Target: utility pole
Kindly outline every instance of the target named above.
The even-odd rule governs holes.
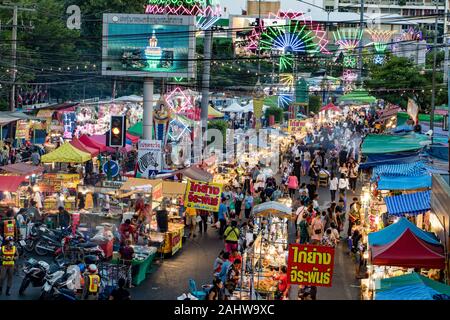
[[[18,4],[10,4],[6,5],[0,5],[0,9],[6,9],[13,10],[12,25],[11,48],[11,84],[10,99],[9,103],[10,111],[15,111],[15,103],[16,85],[15,85],[17,74],[17,41],[18,11],[25,11],[34,12],[37,10],[19,6]]]
[[[435,106],[436,84],[436,79],[435,75],[436,71],[437,46],[438,21],[438,0],[434,0],[436,1],[436,7],[435,28],[434,40],[433,51],[433,62],[432,83],[432,92],[431,103],[430,124],[430,130],[434,131],[434,119]],[[431,137],[431,142],[433,142],[433,138],[434,132],[433,133]]]
[[[444,61],[444,73],[443,78],[444,86],[448,81],[448,63],[449,55],[448,40],[447,36],[448,20],[447,22],[448,16],[448,1],[450,0],[445,0],[444,19],[443,39],[445,56]]]
[[[362,85],[362,69],[363,65],[362,56],[362,49],[363,45],[362,40],[361,41],[358,48],[358,82],[361,87]],[[364,0],[361,0],[360,15],[360,25],[359,27],[361,35],[363,33],[364,15]]]
[[[213,34],[210,26],[204,32],[204,46],[203,63],[202,86],[201,90],[202,94],[201,103],[201,130],[202,152],[200,161],[202,160],[205,154],[207,143],[207,134],[206,136],[207,129],[208,113],[209,101],[210,79],[211,58],[212,54],[212,44]],[[206,10],[207,14],[206,19],[210,19],[209,15],[210,11]],[[210,1],[206,1],[206,6],[210,6]]]

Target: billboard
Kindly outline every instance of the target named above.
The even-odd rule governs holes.
[[[182,77],[191,78],[195,76],[194,69],[195,47],[195,17],[187,16],[154,15],[138,14],[103,14],[102,75],[121,76],[156,77],[162,78],[171,77]]]

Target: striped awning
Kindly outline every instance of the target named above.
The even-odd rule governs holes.
[[[428,173],[426,165],[422,162],[418,161],[419,162],[405,163],[396,164],[388,165],[382,165],[374,167],[372,177],[375,178],[381,176],[403,176],[416,177],[424,175]]]
[[[384,198],[387,208],[389,215],[401,216],[405,214],[416,215],[420,214],[425,213],[430,210],[431,206],[431,191],[426,191],[422,192],[418,192],[414,193],[388,197]]]

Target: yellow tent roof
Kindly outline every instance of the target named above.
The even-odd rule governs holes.
[[[76,148],[69,143],[66,143],[61,146],[55,150],[49,153],[42,156],[40,160],[44,163],[52,163],[56,162],[65,163],[83,163],[87,161],[91,160],[91,155],[80,150]]]
[[[215,109],[211,106],[208,106],[208,117],[211,118],[219,118],[224,117],[224,114]]]

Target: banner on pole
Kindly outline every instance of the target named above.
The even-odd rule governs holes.
[[[254,97],[253,100],[253,109],[255,120],[255,129],[257,130],[261,129],[261,119],[263,115],[263,111],[264,97],[258,98]]]
[[[288,283],[291,284],[318,286],[331,287],[334,264],[334,255],[335,249],[327,246],[322,246],[298,244],[289,244],[288,263]]]
[[[146,178],[150,178],[151,174],[156,174],[162,170],[162,141],[158,140],[140,140],[138,144],[138,157],[137,166],[136,177]]]

